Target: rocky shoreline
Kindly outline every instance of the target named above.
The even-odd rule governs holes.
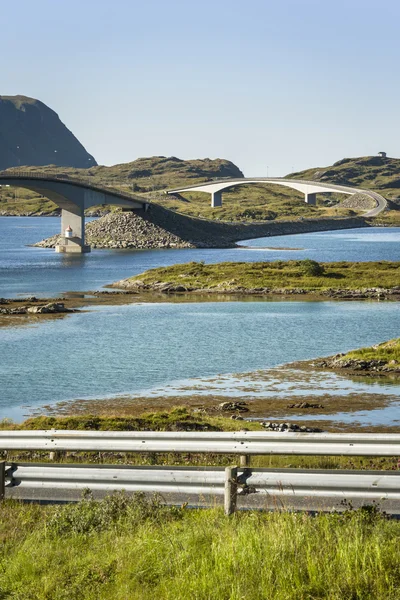
[[[184,284],[179,284],[171,282],[156,282],[151,285],[139,280],[134,281],[128,278],[113,283],[109,287],[126,290],[135,293],[170,294],[228,295],[261,296],[310,296],[314,298],[320,297],[332,299],[343,299],[350,300],[371,299],[386,300],[384,299],[400,300],[400,286],[389,288],[381,288],[377,287],[353,290],[344,288],[314,289],[294,288],[246,288],[234,285],[227,287],[224,285],[219,285],[209,288],[193,288]]]
[[[21,300],[17,300],[18,306],[12,306],[13,302],[13,299],[8,299],[0,298],[0,316],[9,315],[26,315],[30,314],[34,315],[41,314],[51,314],[49,315],[68,313],[77,312],[77,309],[67,308],[64,303],[59,301],[47,302],[44,303],[36,298],[33,297],[25,299],[26,304],[21,304]]]
[[[368,360],[361,359],[347,358],[345,354],[341,353],[334,356],[312,361],[312,366],[324,369],[329,369],[367,374],[398,374],[400,377],[400,366],[395,360],[388,361],[376,359]]]

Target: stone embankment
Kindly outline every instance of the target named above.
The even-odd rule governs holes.
[[[294,221],[277,221],[261,223],[228,223],[195,218],[182,215],[152,203],[147,212],[140,210],[132,212],[112,213],[86,224],[86,242],[94,248],[122,248],[141,249],[164,248],[202,248],[215,247],[220,248],[233,247],[237,241],[260,237],[354,228],[371,226],[364,218],[313,219]],[[47,248],[56,246],[60,236],[56,235],[34,245]]]

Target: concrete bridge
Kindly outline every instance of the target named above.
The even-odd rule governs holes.
[[[31,172],[12,172],[2,171],[0,175],[0,185],[6,185],[24,188],[28,189],[48,198],[61,208],[61,241],[56,247],[56,252],[71,253],[89,252],[91,247],[85,244],[85,221],[84,210],[90,207],[100,205],[116,205],[132,209],[147,209],[149,202],[145,199],[124,193],[111,188],[94,185],[87,181],[65,175],[49,175],[45,173]]]
[[[211,194],[211,207],[222,207],[222,191],[241,185],[256,184],[256,185],[265,184],[278,185],[291,188],[303,192],[305,197],[305,202],[312,205],[316,205],[316,193],[337,193],[353,195],[361,193],[373,199],[376,204],[375,208],[367,212],[364,216],[375,216],[387,207],[387,201],[378,193],[368,190],[327,183],[318,183],[314,181],[300,180],[284,178],[241,178],[239,179],[226,179],[216,180],[186,187],[167,191],[166,194],[171,194],[185,192],[205,192]]]

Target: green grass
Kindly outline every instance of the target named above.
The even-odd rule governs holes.
[[[191,511],[187,509],[163,508],[155,499],[147,501],[140,495],[129,500],[121,494],[96,504],[88,498],[79,504],[60,507],[25,505],[7,501],[0,504],[0,598],[20,600],[155,600],[304,600],[398,600],[400,587],[399,522],[387,520],[373,509],[312,517],[306,514],[276,513],[245,513],[226,518],[220,509]]]
[[[343,360],[349,359],[366,360],[366,361],[375,360],[383,361],[387,363],[393,361],[397,364],[400,364],[400,337],[374,346],[358,349],[347,353],[343,356]]]
[[[178,285],[183,285],[189,289],[216,289],[221,291],[241,287],[245,289],[278,288],[282,289],[301,288],[307,290],[321,290],[334,288],[349,289],[361,289],[375,287],[385,287],[390,288],[398,285],[400,280],[400,262],[381,261],[377,262],[350,262],[320,263],[323,270],[322,275],[311,275],[309,267],[314,261],[305,260],[303,261],[284,261],[245,263],[229,262],[214,264],[206,264],[194,262],[152,269],[125,281],[130,282],[141,282],[150,286],[156,283],[166,282]]]

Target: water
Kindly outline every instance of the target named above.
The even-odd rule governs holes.
[[[0,374],[0,416],[21,419],[28,409],[69,399],[111,397],[127,394],[152,394],[157,388],[182,387],[183,382],[225,374],[263,369],[293,361],[328,355],[400,336],[399,304],[370,302],[274,302],[252,298],[251,302],[230,302],[140,304],[95,307],[84,313],[70,315],[64,319],[16,328],[0,329],[1,351]],[[194,260],[210,262],[311,258],[317,260],[399,260],[400,228],[385,229],[377,228],[274,237],[246,242],[247,248],[200,250],[109,251],[99,250],[83,256],[60,255],[51,250],[26,246],[59,230],[59,218],[0,218],[0,296],[30,295],[55,296],[63,292],[99,289],[107,283],[141,272],[149,268]],[[395,385],[391,393],[400,393]]]
[[[225,261],[248,261],[301,259],[308,258],[321,261],[353,260],[400,260],[400,228],[383,229],[379,228],[359,229],[265,238],[245,242],[247,248],[217,249],[189,249],[137,251],[127,250],[94,250],[91,254],[77,255],[56,254],[52,249],[33,248],[26,246],[60,231],[60,219],[56,217],[0,217],[0,297],[10,297],[22,295],[34,295],[47,297],[56,296],[69,291],[97,290],[112,282],[144,271],[150,268],[200,260],[210,263]],[[298,250],[287,250],[283,248],[302,248]],[[267,247],[279,247],[273,251]]]
[[[76,398],[95,398],[149,392],[155,387],[193,378],[214,376],[218,374],[266,369],[283,363],[325,355],[379,342],[400,335],[400,303],[350,302],[279,302],[257,301],[252,303],[234,302],[140,304],[98,307],[86,313],[74,314],[62,320],[50,321],[33,326],[1,329],[2,360],[0,367],[0,388],[3,392],[0,402],[0,415],[19,419],[25,412],[20,405],[33,407]]]

